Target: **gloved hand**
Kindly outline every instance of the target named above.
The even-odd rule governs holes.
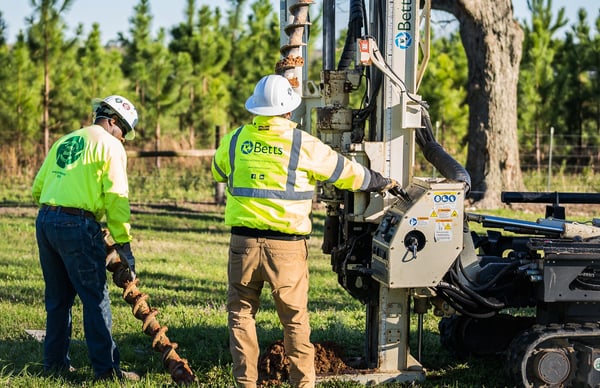
[[[131,250],[130,243],[125,243],[121,244],[114,244],[115,248],[121,259],[121,262],[127,267],[129,272],[127,280],[132,281],[136,278],[135,267],[135,258]]]
[[[374,188],[374,190],[383,193],[388,192],[393,195],[401,198],[407,201],[410,201],[410,197],[408,194],[400,185],[395,179],[384,177],[379,175],[377,184]]]
[[[399,187],[399,186],[398,182],[394,179],[390,178],[384,178],[385,180],[385,185],[377,191],[384,192],[389,191],[395,188],[395,187]]]
[[[411,199],[409,195],[400,185],[396,185],[388,190],[391,194],[397,197],[399,197],[407,201],[410,201]]]

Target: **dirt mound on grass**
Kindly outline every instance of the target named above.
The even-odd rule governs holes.
[[[259,360],[259,385],[262,387],[278,386],[283,382],[288,381],[289,375],[290,363],[285,353],[283,341],[279,340],[269,346]],[[354,372],[354,370],[343,361],[344,354],[342,348],[338,345],[332,342],[325,342],[323,343],[314,343],[315,355],[315,370],[317,375],[335,375]]]

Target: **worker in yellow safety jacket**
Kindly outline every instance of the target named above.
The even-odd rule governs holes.
[[[54,143],[36,176],[32,188],[33,199],[41,206],[36,221],[36,236],[45,286],[46,330],[43,366],[48,373],[72,371],[69,354],[72,325],[71,312],[75,296],[79,296],[83,306],[83,324],[88,353],[97,380],[117,378],[139,379],[135,372],[125,372],[120,369],[119,352],[112,337],[112,320],[105,265],[107,251],[100,221],[106,216],[106,224],[115,242],[119,254],[129,266],[128,279],[135,279],[135,259],[130,248],[130,206],[128,198],[127,158],[123,143],[134,138],[138,114],[133,104],[123,96],[113,95],[104,99],[93,99],[94,124],[74,131],[62,137]]]
[[[319,181],[329,182],[338,188],[354,191],[385,191],[398,187],[395,181],[346,158],[310,134],[296,128],[296,123],[290,120],[292,112],[301,104],[301,98],[291,87],[287,79],[278,75],[267,75],[260,80],[245,105],[247,110],[256,115],[252,122],[237,129],[225,136],[215,153],[212,165],[212,172],[216,182],[226,182],[225,222],[231,229],[228,270],[228,322],[234,377],[238,387],[257,387],[259,350],[255,324],[261,290],[265,281],[270,285],[278,315],[284,329],[284,348],[290,362],[290,384],[299,387],[313,387],[315,383],[314,350],[310,340],[310,329],[307,309],[308,291],[307,239],[311,231],[311,213],[315,184]]]

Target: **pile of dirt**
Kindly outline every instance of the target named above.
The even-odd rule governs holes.
[[[269,346],[259,359],[259,386],[263,387],[278,386],[283,382],[288,380],[289,376],[290,362],[285,353],[282,339]],[[341,347],[333,342],[325,342],[323,343],[314,343],[315,357],[315,371],[318,376],[335,375],[355,372],[355,370],[346,364],[343,360],[344,355]]]

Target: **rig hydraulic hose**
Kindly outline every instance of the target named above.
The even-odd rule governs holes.
[[[350,14],[345,44],[338,65],[338,70],[347,70],[350,66],[356,55],[356,40],[361,37],[364,16],[364,7],[363,0],[352,0],[350,3]]]
[[[445,151],[441,145],[436,141],[433,133],[431,120],[427,108],[421,107],[423,128],[417,128],[415,135],[415,140],[422,150],[425,157],[445,178],[460,182],[464,182],[467,186],[465,192],[469,192],[471,185],[471,179],[469,174],[464,167]]]

